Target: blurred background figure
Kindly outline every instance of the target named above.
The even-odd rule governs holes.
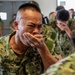
[[[4,26],[4,24],[2,20],[0,16],[0,36],[4,35],[3,34]]]
[[[65,31],[63,31],[59,28],[57,26],[57,22],[56,18],[54,19],[50,19],[49,21],[49,25],[55,30],[56,34],[55,44],[55,48],[54,48],[58,55],[59,53],[62,57],[63,58],[71,54],[72,52],[73,54],[74,49],[72,49],[72,48],[69,37],[68,36]],[[70,17],[67,23],[67,25],[71,30],[75,29],[75,20],[71,18]],[[61,10],[66,9],[62,6],[57,6],[56,9],[56,15],[60,9]],[[61,17],[63,18],[64,16],[67,17],[65,15]]]
[[[49,13],[49,23],[53,22],[54,21],[56,16],[56,12],[53,11]]]
[[[74,8],[73,10],[72,8],[68,10],[69,12],[70,18],[74,19]]]
[[[49,15],[50,20],[51,19],[55,19],[56,13],[57,12],[51,12]]]
[[[62,5],[56,7],[56,13],[58,10],[65,9],[64,6],[60,6]]]
[[[13,25],[14,21],[16,18],[16,14],[13,14],[12,17],[12,19],[9,24],[10,32],[10,33],[16,30],[14,28]]]

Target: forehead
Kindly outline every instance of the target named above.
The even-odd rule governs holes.
[[[22,16],[22,14],[32,14],[32,13],[39,13],[39,14],[42,14],[38,11],[36,9],[33,8],[21,9],[21,10],[19,10],[19,11]],[[21,13],[23,13],[21,14]]]
[[[24,10],[19,11],[18,17],[19,15],[20,18],[24,18],[26,20],[31,20],[38,21],[42,21],[42,17],[41,13],[37,12],[39,11],[28,9]]]
[[[67,23],[69,21],[65,21],[57,20],[57,23]]]

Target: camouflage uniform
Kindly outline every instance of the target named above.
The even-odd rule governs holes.
[[[58,59],[58,57],[57,54],[58,56],[57,52],[61,53],[60,47],[59,49],[58,47],[58,51],[55,47],[56,34],[55,30],[49,25],[47,25],[43,24],[42,28],[43,32],[42,33],[44,37],[44,40],[47,46],[50,51],[51,54]]]
[[[42,74],[40,75],[75,75],[75,52],[74,50],[74,53],[73,53],[67,57],[61,60],[53,65],[52,65]],[[75,31],[73,31],[71,37],[70,41],[73,41],[73,46],[75,50],[75,32]]]
[[[12,36],[16,33],[13,33],[13,34],[6,36],[1,37],[0,40],[0,52],[1,50],[0,55],[0,75],[39,75],[44,72],[44,67],[40,56],[37,50],[35,49],[37,48],[28,47],[30,48],[28,48],[26,53],[22,55],[19,55],[13,52],[13,51],[9,44],[9,41],[11,37]],[[54,55],[56,54],[54,50],[55,45],[55,41],[54,41],[56,37],[55,32],[52,28],[52,27],[44,25],[43,26],[42,28],[43,30],[42,34],[44,35],[44,40],[48,47],[51,53]]]
[[[46,72],[41,75],[75,75],[75,53],[74,53],[69,56],[60,61],[53,65],[48,68]]]
[[[21,55],[19,55],[14,52],[13,51],[9,44],[9,39],[10,39],[12,35],[14,35],[13,33],[10,37],[10,35],[1,37],[0,40],[0,75],[40,75],[43,71],[44,73],[44,69],[42,61],[38,52],[35,48],[29,47],[31,48],[27,48],[27,52],[25,54]]]
[[[49,24],[51,26],[54,28],[57,34],[56,34],[56,42],[55,42],[56,44],[55,44],[55,48],[56,50],[55,51],[57,51],[58,49],[60,49],[60,52],[57,52],[57,53],[60,53],[62,55],[62,57],[65,57],[69,55],[74,52],[74,49],[70,41],[70,39],[67,34],[64,31],[61,31],[57,26],[56,24],[58,23],[56,21],[55,19],[52,19],[52,20],[51,19]],[[75,21],[71,19],[68,21],[68,26],[71,27],[72,30],[75,22]],[[60,53],[61,52],[61,53]]]
[[[68,25],[71,30],[75,30],[75,20],[71,18],[70,18],[68,22]]]

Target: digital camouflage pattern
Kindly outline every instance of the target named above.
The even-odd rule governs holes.
[[[57,51],[58,52],[60,53],[61,51],[59,47],[58,49],[58,51],[55,47],[56,33],[55,30],[49,25],[47,25],[43,24],[42,28],[43,32],[42,33],[44,37],[44,40],[47,46],[50,51],[51,54],[58,59]]]
[[[14,53],[9,44],[9,39],[10,39],[12,35],[14,35],[13,33],[10,37],[10,35],[1,37],[0,40],[0,52],[1,50],[0,55],[0,75],[39,75],[44,72],[44,69],[42,61],[40,56],[37,50],[36,49],[31,47],[27,49],[27,52],[23,55],[19,55],[15,53]],[[55,32],[52,28],[53,27],[51,27],[47,25],[43,25],[42,28],[43,29],[42,33],[44,37],[44,40],[48,47],[51,53],[52,54],[56,57],[57,57],[55,52],[54,49],[55,45],[55,41],[54,41],[56,37]]]
[[[1,49],[0,55],[1,65],[1,69],[0,73],[3,73],[0,75],[28,75],[26,74],[33,75],[38,75],[44,71],[44,69],[43,65],[41,61],[40,55],[38,54],[37,50],[32,48],[28,48],[28,49],[25,55],[18,55],[14,53],[10,46],[8,40],[9,42],[9,38],[10,34],[9,36],[1,37],[0,40],[0,51]],[[56,54],[54,50],[55,46],[55,42],[56,34],[54,30],[52,29],[53,28],[47,25],[43,25],[42,29],[43,29],[42,35],[43,33],[44,37],[44,40],[48,47],[50,51],[53,55],[57,55]],[[35,60],[38,59],[40,60]]]
[[[53,65],[48,68],[47,71],[46,71],[42,74],[40,75],[75,75],[75,53],[74,53],[69,56],[60,61]]]
[[[68,25],[71,30],[75,30],[75,19],[70,18],[68,22]]]
[[[65,32],[60,30],[57,26],[56,24],[57,24],[56,20],[55,19],[51,19],[53,20],[50,20],[49,25],[53,27],[52,28],[56,31],[57,35],[56,33],[56,39],[55,44],[56,42],[55,47],[55,49],[58,49],[56,50],[57,52],[59,48],[60,50],[61,51],[56,53],[60,54],[59,53],[61,54],[63,58],[69,55],[74,52],[74,49],[71,42],[70,43],[70,38],[68,36]],[[69,19],[68,23],[68,27],[69,25],[70,29],[73,29],[75,25],[74,26],[75,21],[73,19]]]
[[[14,53],[9,44],[9,37],[10,35],[6,36],[4,36],[0,38],[0,75],[39,75],[44,72],[44,69],[43,64],[41,60],[40,56],[38,52],[35,48],[29,47],[31,48],[28,48],[26,53],[22,55],[17,55],[19,54]]]

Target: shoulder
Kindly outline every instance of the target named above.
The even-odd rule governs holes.
[[[9,41],[9,35],[4,36],[0,37],[0,46],[3,45],[5,46]]]
[[[73,73],[74,71],[75,73],[75,67],[74,69],[75,65],[74,62],[75,64],[75,53],[62,60],[53,65],[49,67],[45,73],[42,75],[65,75],[63,74],[68,75],[72,75]]]

